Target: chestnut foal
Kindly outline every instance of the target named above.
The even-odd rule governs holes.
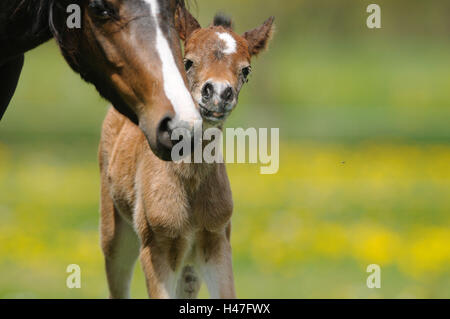
[[[153,298],[195,298],[200,288],[200,277],[204,279],[212,298],[235,298],[235,292],[232,269],[230,238],[230,220],[233,208],[232,196],[225,165],[220,163],[208,164],[192,164],[161,161],[152,153],[141,130],[112,107],[104,121],[99,152],[101,175],[101,241],[104,254],[110,294],[111,298],[126,298],[130,296],[129,291],[135,261],[139,255],[145,275],[149,296]],[[202,29],[198,23],[186,10],[179,8],[177,14],[176,27],[185,45],[185,64],[191,91],[200,108],[205,122],[212,126],[221,128],[225,120],[237,103],[238,95],[250,72],[250,59],[266,48],[272,32],[273,17],[266,21],[263,25],[240,36],[233,32],[230,20],[217,15],[212,26]]]

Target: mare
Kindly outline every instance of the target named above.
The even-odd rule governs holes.
[[[169,160],[173,143],[170,137],[173,130],[179,128],[193,129],[195,123],[201,123],[199,112],[186,86],[186,77],[183,67],[180,41],[174,25],[174,18],[177,7],[184,7],[184,0],[0,0],[0,7],[0,105],[0,119],[2,118],[15,91],[23,65],[25,53],[51,39],[55,38],[65,59],[74,71],[80,74],[83,79],[93,84],[101,95],[112,103],[117,111],[139,126],[143,132],[153,152],[161,159]],[[82,28],[68,28],[69,8],[79,8]]]

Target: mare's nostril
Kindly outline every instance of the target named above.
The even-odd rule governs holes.
[[[229,87],[225,89],[221,95],[221,99],[225,102],[229,102],[233,100],[234,95],[233,90],[231,87]]]
[[[207,83],[203,86],[202,91],[202,95],[203,99],[207,101],[211,99],[214,93],[214,88],[212,84],[211,83]]]
[[[169,150],[172,148],[173,144],[171,140],[171,130],[169,126],[169,124],[173,117],[167,116],[162,119],[158,125],[157,130],[157,140],[159,145]]]

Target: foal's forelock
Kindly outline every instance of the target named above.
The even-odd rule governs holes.
[[[168,32],[162,28],[160,22],[163,12],[161,12],[162,7],[161,2],[166,0],[144,0],[150,7],[151,15],[155,23],[155,33],[156,49],[162,66],[162,70],[164,93],[173,106],[175,114],[175,120],[186,122],[192,125],[196,122],[201,121],[201,118],[195,106],[178,67],[175,60],[170,43],[170,40]]]

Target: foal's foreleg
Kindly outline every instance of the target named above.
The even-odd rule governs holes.
[[[173,225],[164,218],[155,218],[156,215],[160,217],[166,214],[171,214],[167,209],[164,214],[160,214],[156,211],[151,211],[152,207],[152,201],[148,201],[138,194],[138,199],[135,212],[135,223],[141,243],[140,260],[146,279],[148,294],[150,298],[163,299],[169,299],[177,298],[177,284],[183,269],[185,259],[189,249],[189,240],[184,236],[182,232],[176,232],[169,226]]]
[[[139,252],[139,243],[137,235],[132,227],[120,216],[111,199],[103,179],[102,181],[101,216],[101,237],[102,249],[104,254],[106,271],[110,295],[110,298],[130,298],[130,286],[134,268]]]
[[[199,242],[199,250],[197,260],[201,275],[207,285],[210,296],[213,299],[232,299],[236,298],[232,266],[232,261],[231,246],[225,231],[220,233],[214,233],[205,231],[200,235]]]
[[[125,299],[130,297],[130,287],[136,261],[139,254],[139,241],[132,227],[119,216],[116,219],[114,233],[108,242],[104,242],[104,247],[109,247],[104,250],[105,260],[105,264],[108,282],[110,294],[110,298]]]
[[[179,275],[172,267],[168,261],[167,254],[157,250],[159,249],[150,245],[146,245],[141,248],[140,259],[142,268],[146,278],[146,283],[149,297],[155,299],[173,299],[177,297],[176,292],[177,282]]]

